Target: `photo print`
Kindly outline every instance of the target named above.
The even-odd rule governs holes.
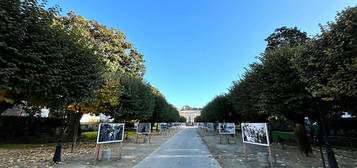
[[[198,125],[199,127],[204,128],[204,123],[203,122],[199,122]]]
[[[210,130],[214,130],[214,123],[208,123],[207,126],[208,129]]]
[[[241,124],[242,130],[242,138],[244,143],[256,144],[257,145],[269,146],[271,142],[270,138],[269,140],[270,135],[269,130],[271,129],[267,128],[270,126],[266,123],[243,123]]]
[[[204,127],[204,128],[208,128],[208,123],[206,122],[203,123]]]
[[[138,123],[137,129],[137,133],[140,134],[150,134],[151,132],[151,123]]]
[[[174,125],[172,123],[167,123],[167,128],[170,128]]]
[[[97,143],[99,144],[104,143],[108,143],[119,142],[123,141],[124,131],[124,123],[100,123],[99,125],[97,139]]]
[[[219,123],[219,134],[235,134],[235,124],[233,123]]]
[[[163,130],[167,129],[167,123],[159,123],[159,130]]]

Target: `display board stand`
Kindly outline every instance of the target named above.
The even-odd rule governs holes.
[[[100,160],[101,150],[101,144],[96,144],[95,153],[95,158],[97,161]]]
[[[222,137],[225,137],[228,145],[229,143],[230,145],[230,136],[232,136],[232,134],[226,134],[228,135],[223,134],[219,134],[220,138],[220,144],[222,144]],[[233,136],[234,144],[236,144],[236,139],[235,141]]]
[[[172,132],[172,129],[170,128],[169,127],[166,131],[166,135],[169,136],[171,136]]]
[[[227,144],[230,144],[229,139],[229,137],[225,135],[219,134],[220,140],[220,144],[222,144],[222,136],[226,138],[227,142]]]
[[[147,143],[145,142],[151,143],[151,134],[142,134],[146,136],[143,137],[143,143]],[[139,135],[138,133],[136,136],[136,143],[138,143]]]
[[[267,160],[269,164],[269,168],[272,168],[273,166],[273,158],[272,153],[271,146],[265,146],[267,147],[268,155]],[[248,148],[247,143],[244,143],[243,141],[243,149],[244,157],[247,162],[248,159]],[[274,162],[276,162],[275,160]]]
[[[111,149],[112,151],[111,156],[115,156],[112,154],[117,154],[119,155],[119,159],[123,158],[122,157],[123,142],[118,142],[120,143],[110,144],[96,144],[95,153],[95,159],[98,161],[102,159],[102,150],[106,148],[107,149]]]
[[[247,144],[243,142],[243,147],[244,157],[247,162],[248,159],[247,154],[248,150],[247,152],[248,148],[247,150]]]
[[[167,136],[168,134],[168,130],[166,129],[162,129],[164,130],[160,130],[160,135],[163,136]]]
[[[268,155],[269,167],[272,168],[273,167],[273,163],[272,154],[271,146],[268,146]]]

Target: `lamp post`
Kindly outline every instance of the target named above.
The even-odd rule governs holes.
[[[328,163],[330,168],[338,168],[338,164],[335,157],[334,153],[329,143],[327,131],[326,126],[325,128],[324,117],[322,115],[320,107],[320,102],[319,98],[317,101],[317,97],[316,94],[312,94],[316,101],[317,109],[320,119],[320,123],[323,133],[324,140]]]
[[[319,125],[317,121],[315,121],[315,123],[314,121],[312,125],[312,129],[315,133],[314,134],[314,142],[316,142],[316,143],[319,147],[319,149],[323,165],[323,168],[327,168],[326,167],[324,156],[322,149],[322,141],[321,136],[320,123]]]

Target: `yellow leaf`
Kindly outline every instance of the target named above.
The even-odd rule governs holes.
[[[335,99],[332,97],[325,97],[320,99],[324,100],[322,101],[333,101]]]

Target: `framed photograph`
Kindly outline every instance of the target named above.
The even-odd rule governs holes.
[[[233,123],[219,123],[218,130],[219,128],[219,134],[235,134],[235,124]]]
[[[174,125],[170,122],[168,123],[167,124],[167,128],[170,128]]]
[[[97,137],[97,144],[108,143],[119,142],[123,141],[124,135],[124,123],[100,123],[99,125]]]
[[[203,128],[208,128],[208,123],[206,122],[203,123]]]
[[[159,123],[159,130],[163,130],[167,129],[167,123]]]
[[[271,141],[270,137],[270,129],[268,124],[266,123],[243,123],[241,124],[242,132],[242,138],[244,143],[248,143],[258,145],[266,146],[270,146]]]
[[[207,123],[207,128],[210,130],[214,130],[214,123]]]
[[[138,123],[137,130],[137,134],[150,134],[151,132],[151,123]]]

